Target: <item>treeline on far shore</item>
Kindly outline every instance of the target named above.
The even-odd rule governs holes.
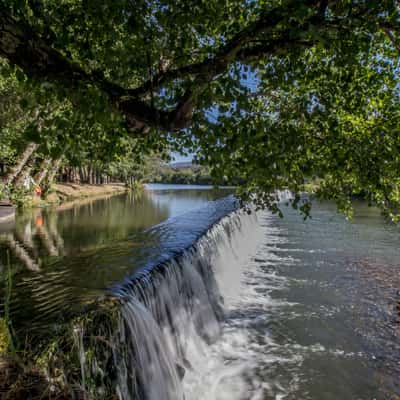
[[[0,161],[0,201],[6,204],[10,203],[19,206],[23,206],[31,204],[32,197],[46,201],[48,194],[52,193],[52,188],[55,183],[64,183],[78,185],[101,185],[113,183],[121,183],[134,189],[141,188],[143,183],[150,183],[208,185],[235,185],[240,184],[239,180],[232,181],[222,177],[216,178],[209,167],[190,163],[177,166],[168,162],[168,158],[155,155],[142,156],[140,161],[136,160],[135,154],[131,152],[122,157],[111,157],[107,162],[89,157],[85,154],[79,158],[67,153],[56,158],[48,156],[43,149],[43,145],[39,145],[33,142],[25,142],[18,146],[12,147],[10,142],[9,151],[10,156]]]
[[[223,177],[219,178],[212,176],[210,168],[209,167],[196,164],[186,163],[182,166],[177,166],[173,164],[161,163],[153,164],[147,177],[147,181],[153,183],[176,184],[208,185],[236,185],[241,183],[239,179],[229,180]]]

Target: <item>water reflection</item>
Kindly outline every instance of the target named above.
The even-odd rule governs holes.
[[[170,192],[155,190],[139,196],[129,193],[122,194],[100,199],[87,199],[76,202],[67,203],[57,208],[37,209],[18,215],[14,226],[9,230],[0,232],[0,278],[0,306],[2,310],[5,297],[5,274],[10,266],[13,287],[10,307],[15,329],[21,331],[47,328],[47,322],[52,323],[63,320],[87,302],[99,296],[105,288],[131,274],[156,252],[160,251],[162,231],[146,229],[169,218],[202,205],[208,200],[213,200],[228,193],[209,190],[186,190],[174,195]]]

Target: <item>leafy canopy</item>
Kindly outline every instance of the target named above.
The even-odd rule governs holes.
[[[31,132],[37,132],[40,140],[54,142],[54,129],[59,143],[67,143],[73,148],[83,142],[113,147],[121,138],[133,137],[137,152],[162,151],[166,148],[195,153],[198,160],[210,166],[214,178],[247,182],[241,189],[242,198],[255,194],[259,204],[274,207],[273,189],[286,187],[299,194],[307,179],[319,179],[321,183],[318,194],[323,197],[334,199],[342,210],[350,212],[350,196],[364,194],[381,207],[395,220],[399,217],[400,193],[399,88],[399,6],[395,0],[195,0],[117,0],[100,2],[93,0],[0,0],[0,54],[14,70],[15,79],[25,95],[24,106],[44,109],[42,118],[30,122]],[[117,152],[124,153],[124,146],[117,146]]]

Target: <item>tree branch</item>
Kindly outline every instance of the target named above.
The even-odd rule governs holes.
[[[215,76],[225,71],[227,66],[234,60],[237,53],[244,46],[253,41],[258,35],[270,33],[277,25],[285,20],[299,5],[299,0],[291,0],[283,6],[277,7],[267,12],[251,25],[234,36],[220,49],[216,53],[216,55],[200,62],[165,71],[155,75],[152,79],[147,81],[140,86],[129,91],[129,94],[134,97],[139,97],[147,95],[152,88],[158,88],[168,82],[187,76]],[[304,3],[309,6],[319,6],[320,0],[305,0]],[[321,3],[328,3],[328,1],[324,1]]]
[[[13,64],[18,66],[29,76],[40,80],[55,81],[73,89],[83,84],[92,84],[98,87],[108,95],[112,104],[122,111],[126,117],[128,128],[133,131],[146,132],[152,127],[158,127],[163,119],[163,112],[157,110],[140,100],[130,99],[129,91],[105,79],[98,71],[91,74],[87,72],[77,64],[68,59],[60,52],[52,48],[27,25],[3,14],[0,17],[0,55],[6,58]]]
[[[400,44],[396,39],[393,33],[393,30],[391,26],[386,24],[382,23],[380,25],[381,28],[385,33],[388,37],[392,44],[398,52],[400,55]]]
[[[152,128],[168,131],[179,130],[189,125],[198,96],[208,83],[227,70],[229,65],[235,61],[250,62],[270,54],[278,54],[294,46],[304,46],[305,42],[291,37],[286,31],[276,29],[279,24],[286,21],[290,24],[290,18],[301,4],[311,7],[309,22],[316,18],[313,24],[322,24],[325,19],[318,14],[327,6],[327,1],[313,0],[289,0],[280,6],[269,10],[253,23],[235,35],[218,50],[214,56],[198,63],[184,66],[157,74],[137,88],[127,89],[105,79],[101,72],[88,72],[78,65],[50,46],[28,25],[9,16],[0,15],[0,53],[12,63],[22,68],[27,75],[34,78],[60,82],[71,88],[89,84],[98,87],[109,96],[111,104],[118,108],[125,117],[128,129],[139,134],[145,134]],[[173,80],[191,77],[190,86],[178,102],[177,106],[171,111],[159,110],[142,99]],[[252,41],[260,36],[267,41],[265,45],[251,45]],[[296,28],[307,29],[307,22],[303,22],[302,25],[296,24]]]

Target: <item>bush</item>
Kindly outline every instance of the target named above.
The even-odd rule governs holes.
[[[0,200],[10,199],[10,190],[9,186],[5,185],[4,183],[0,183]]]
[[[32,199],[32,194],[30,190],[24,188],[18,187],[14,187],[10,192],[9,198],[12,203],[18,207],[23,207],[31,205]]]

